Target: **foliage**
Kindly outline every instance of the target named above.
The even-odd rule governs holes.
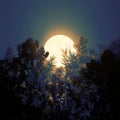
[[[116,56],[120,57],[120,38],[118,39],[113,41],[109,44],[108,48],[115,54],[116,54]]]
[[[96,100],[94,100],[95,105],[99,107],[95,108],[94,109],[92,113],[95,119],[95,115],[97,116],[96,119],[98,119],[97,117],[99,116],[99,119],[109,119],[109,120],[118,119],[119,117],[119,113],[117,112],[119,108],[119,99],[118,97],[120,94],[118,93],[119,89],[119,82],[118,84],[120,77],[119,73],[120,74],[119,70],[120,64],[120,60],[113,52],[109,50],[105,50],[101,55],[101,56],[98,61],[95,60],[91,60],[88,64],[87,62],[86,68],[82,70],[82,72],[85,78],[89,80],[89,81],[93,83],[93,85],[97,87],[97,96],[95,96]],[[96,98],[98,97],[99,99]]]
[[[66,51],[62,51],[63,53],[63,63],[65,66],[66,71],[65,78],[67,82],[68,80],[69,86],[69,91],[72,96],[71,97],[74,104],[71,109],[72,115],[70,115],[71,119],[80,119],[85,120],[92,119],[91,113],[94,107],[94,103],[93,101],[92,94],[96,94],[96,91],[94,91],[95,87],[91,88],[93,86],[87,82],[89,81],[82,77],[84,76],[81,73],[82,69],[86,68],[86,62],[90,60],[90,56],[89,58],[86,46],[87,40],[82,37],[76,46],[77,52],[78,53],[74,54],[70,51],[69,52],[69,56],[66,56]]]
[[[118,59],[114,53],[109,50],[105,50],[98,58],[93,50],[90,51],[86,48],[87,40],[82,37],[75,46],[77,51],[75,55],[70,51],[62,50],[63,54],[63,61],[64,67],[58,68],[55,67],[53,62],[55,58],[51,58],[48,62],[46,59],[49,54],[48,52],[45,52],[43,47],[40,47],[38,41],[34,41],[32,38],[28,39],[23,43],[18,45],[18,56],[13,56],[12,50],[8,49],[12,52],[7,52],[4,60],[0,60],[0,93],[1,97],[0,102],[3,109],[2,112],[0,109],[0,114],[4,119],[8,119],[8,118],[20,120],[23,119],[37,119],[50,120],[48,119],[57,120],[61,119],[74,120],[105,120],[107,119],[112,120],[112,115],[118,115],[117,110],[115,110],[115,105],[119,104],[117,96],[119,96],[118,91],[116,94],[116,89],[118,89],[118,82],[120,73],[119,71],[120,63],[120,59]],[[116,80],[117,81],[113,84],[112,80]],[[8,113],[8,117],[4,116]],[[113,99],[114,96],[117,99]],[[66,54],[69,52],[69,55]],[[10,109],[13,108],[13,110]]]

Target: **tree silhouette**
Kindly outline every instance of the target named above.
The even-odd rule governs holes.
[[[74,54],[71,51],[63,50],[63,61],[64,67],[58,68],[54,67],[54,57],[47,61],[46,59],[50,52],[46,52],[43,47],[40,47],[38,41],[35,41],[31,38],[22,43],[17,46],[18,50],[18,55],[14,56],[12,50],[9,48],[6,53],[5,58],[6,59],[0,60],[0,108],[1,106],[0,115],[1,119],[25,120],[27,119],[31,120],[35,119],[36,120],[40,119],[47,120],[51,119],[54,120],[66,119],[71,120],[77,119],[84,120],[104,120],[108,119],[111,120],[120,118],[119,117],[119,89],[120,70],[119,72],[120,64],[120,58],[110,50],[106,50],[98,57],[94,51],[88,51],[86,44],[87,43],[86,39],[82,37],[75,46],[78,53]],[[66,53],[69,52],[69,55]]]
[[[109,44],[108,49],[109,49],[114,53],[118,56],[116,57],[120,57],[120,38],[118,39],[113,41]]]
[[[39,76],[38,75],[44,67],[44,63],[45,59],[48,55],[48,51],[46,54],[43,47],[39,48],[39,44],[38,41],[33,42],[35,41],[32,39],[27,39],[26,41],[19,45],[18,46],[18,55],[17,57],[13,57],[11,58],[11,50],[12,49],[8,49],[5,55],[5,59],[0,61],[0,80],[1,84],[0,91],[2,92],[1,95],[3,98],[1,102],[3,107],[3,109],[1,114],[3,115],[7,114],[14,116],[18,114],[15,114],[16,112],[22,114],[22,113],[21,109],[27,108],[27,106],[22,108],[21,108],[21,104],[22,105],[20,101],[22,100],[22,103],[25,103],[25,101],[23,98],[27,97],[25,93],[29,87],[29,92],[31,89],[31,88],[33,85],[30,86],[30,81],[26,80],[33,74],[34,78],[35,77]],[[34,84],[36,82],[35,80]],[[19,109],[21,111],[18,111]],[[32,74],[30,74],[31,72]],[[4,100],[5,98],[5,102]],[[16,110],[17,108],[18,110]],[[5,116],[1,116],[3,117]],[[10,53],[10,54],[7,53]],[[29,110],[30,112],[30,109]]]
[[[14,57],[14,56],[12,48],[8,47],[5,54],[4,59],[5,60],[9,61],[7,62],[12,62],[12,61]]]
[[[77,50],[77,54],[70,53],[72,52],[70,50],[69,55],[70,56],[66,56],[66,51],[63,51],[63,62],[65,66],[66,72],[64,80],[68,81],[68,86],[66,84],[66,86],[69,90],[69,95],[67,94],[66,96],[71,98],[72,102],[72,107],[68,113],[69,117],[69,119],[81,119],[85,120],[89,119],[93,119],[91,115],[92,109],[93,111],[94,104],[92,94],[95,94],[95,90],[94,92],[95,87],[91,88],[91,84],[88,84],[87,79],[83,78],[83,75],[81,74],[82,68],[83,70],[86,66],[86,62],[90,60],[90,56],[89,58],[87,51],[86,44],[87,40],[82,37],[79,42],[75,45]]]
[[[86,68],[82,71],[85,78],[89,80],[89,82],[95,83],[93,84],[97,86],[98,94],[97,94],[99,97],[99,101],[95,103],[97,106],[97,111],[96,108],[93,114],[95,114],[101,118],[98,119],[108,119],[112,120],[115,119],[119,119],[119,115],[118,111],[119,107],[119,97],[118,99],[119,93],[119,88],[118,84],[120,77],[119,73],[119,69],[118,69],[120,64],[118,63],[120,62],[116,55],[111,51],[109,50],[105,50],[101,55],[100,59],[98,61],[92,60],[88,63],[87,62]],[[107,116],[105,115],[106,113],[107,115]]]

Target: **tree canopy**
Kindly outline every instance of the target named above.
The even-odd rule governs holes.
[[[77,50],[77,54],[72,54],[70,51],[69,56],[66,55],[66,51],[63,50],[63,61],[64,67],[59,68],[55,68],[53,60],[54,58],[49,59],[51,60],[46,60],[49,54],[49,51],[45,51],[44,47],[40,46],[39,42],[34,40],[30,38],[25,41],[17,46],[18,50],[18,53],[15,57],[11,48],[8,48],[4,59],[0,60],[0,105],[2,109],[0,111],[0,119],[27,120],[25,119],[33,120],[33,119],[37,120],[39,119],[48,120],[52,119],[53,120],[65,119],[70,120],[104,120],[108,119],[111,120],[119,118],[119,95],[120,65],[120,60],[118,56],[114,52],[109,49],[104,50],[98,57],[94,51],[88,51],[88,48],[86,47],[87,41],[83,36],[75,45]]]

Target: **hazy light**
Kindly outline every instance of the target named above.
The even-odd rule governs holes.
[[[73,40],[68,37],[64,35],[56,35],[52,37],[47,40],[47,43],[46,41],[44,48],[45,46],[45,51],[48,51],[49,53],[49,55],[47,59],[49,60],[51,56],[52,58],[54,55],[55,59],[55,63],[56,67],[58,67],[63,66],[62,61],[63,57],[62,56],[62,50],[65,50],[70,51],[74,53],[76,52],[76,49],[72,46],[74,46],[74,44]]]

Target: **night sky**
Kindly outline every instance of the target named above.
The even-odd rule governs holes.
[[[47,39],[53,35],[58,34],[62,34],[67,35],[73,39],[74,41],[80,38],[81,35],[88,39],[88,46],[92,48],[99,44],[106,45],[108,45],[111,41],[119,38],[120,36],[120,0],[0,0],[0,57],[1,59],[4,55],[7,48],[10,47],[16,52],[16,48],[18,44],[23,42],[24,41],[28,38],[32,38],[41,42],[39,43],[44,43]]]

